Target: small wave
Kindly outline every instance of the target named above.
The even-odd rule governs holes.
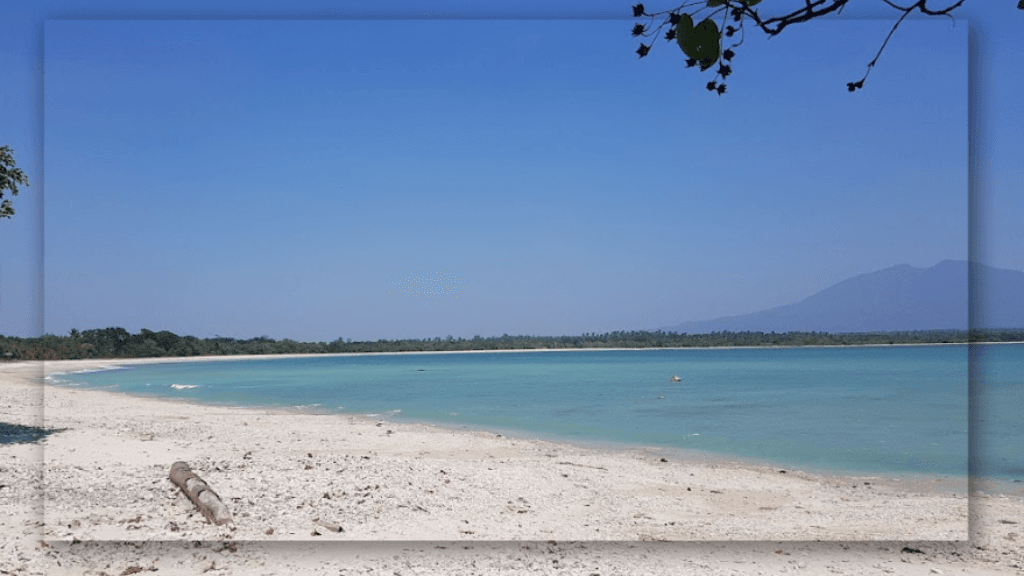
[[[55,375],[78,374],[94,373],[115,370],[124,370],[129,368],[125,366],[121,366],[112,365],[108,366],[103,366],[92,368],[52,373]]]
[[[200,385],[190,384],[171,384],[170,387],[177,390],[197,388]]]
[[[395,409],[386,412],[387,415],[397,415],[401,413],[401,409]]]
[[[75,376],[74,375],[126,369],[126,367],[120,366],[101,366],[101,367],[85,369],[75,370],[58,371],[50,373],[44,376],[44,380],[56,385],[67,386],[78,386],[84,384],[80,382],[74,382],[66,378]]]
[[[52,378],[50,375],[45,378],[53,385],[65,387],[73,387],[82,386],[85,382],[78,382],[71,380],[67,380],[59,378]]]

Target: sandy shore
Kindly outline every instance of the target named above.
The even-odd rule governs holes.
[[[355,417],[201,406],[41,384],[44,373],[111,365],[111,360],[0,364],[0,406],[7,439],[0,446],[0,533],[11,536],[0,547],[0,569],[12,573],[132,573],[156,568],[162,573],[448,573],[516,573],[528,569],[561,574],[662,573],[774,573],[795,570],[817,573],[831,566],[856,574],[995,573],[1024,573],[1024,501],[1015,497],[972,495],[970,522],[967,495],[939,491],[938,486],[896,484],[880,478],[828,478],[799,471],[676,457],[656,450],[593,450],[562,444]],[[234,519],[220,527],[208,524],[167,477],[171,463],[183,459],[222,496]]]

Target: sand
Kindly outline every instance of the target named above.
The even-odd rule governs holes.
[[[788,572],[870,574],[934,574],[939,573],[1024,574],[1024,501],[1020,497],[966,492],[949,483],[875,477],[833,477],[654,449],[596,449],[502,435],[348,416],[204,406],[42,384],[44,373],[109,366],[111,360],[0,364],[0,406],[7,439],[0,447],[0,534],[0,574],[128,574],[154,570],[174,574],[432,574],[541,572],[563,574],[747,574]],[[225,501],[234,519],[224,526],[211,525],[167,478],[172,462],[186,461]]]

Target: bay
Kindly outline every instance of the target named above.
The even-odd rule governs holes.
[[[1012,383],[1024,364],[1024,346],[916,346],[606,350],[352,355],[133,365],[111,370],[50,375],[52,383],[219,405],[286,408],[329,413],[369,415],[386,420],[420,422],[579,443],[677,448],[826,472],[939,475],[965,477],[968,472],[968,400],[970,359],[983,357],[990,380],[986,398],[1020,392]],[[1017,476],[1012,435],[1021,426],[1000,406],[992,405],[992,417],[1002,427],[989,451],[998,457],[984,474],[1005,480]]]

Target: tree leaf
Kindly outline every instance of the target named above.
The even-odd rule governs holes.
[[[710,18],[704,20],[695,26],[690,14],[683,14],[676,28],[676,39],[682,51],[690,58],[700,61],[703,69],[713,64],[719,57],[721,35],[717,26]],[[712,63],[705,66],[708,61]]]
[[[633,13],[633,17],[641,17],[644,13],[644,7],[642,3],[638,3],[632,7]]]
[[[641,44],[637,51],[636,52],[639,56],[641,58],[645,57],[649,52],[650,48],[651,47],[642,43]]]
[[[725,4],[725,0],[708,0],[707,6],[712,8],[720,6],[724,4]]]

